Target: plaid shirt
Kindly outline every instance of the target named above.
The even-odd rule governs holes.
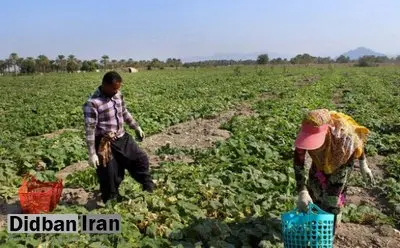
[[[98,87],[93,95],[89,97],[89,98],[83,107],[85,127],[86,137],[86,141],[88,148],[89,154],[95,154],[95,138],[98,136],[102,136],[110,132],[116,132],[118,136],[123,135],[125,132],[123,124],[126,123],[133,129],[137,129],[138,125],[126,108],[123,95],[119,92],[111,98],[103,95]]]

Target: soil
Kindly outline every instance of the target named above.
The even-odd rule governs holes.
[[[151,166],[158,166],[160,162],[167,161],[181,161],[189,163],[193,162],[193,159],[188,156],[165,155],[161,156],[156,156],[157,149],[167,145],[174,148],[195,149],[204,149],[214,146],[216,142],[228,139],[231,135],[229,131],[221,129],[221,125],[235,116],[243,116],[247,117],[252,116],[257,116],[254,110],[252,110],[249,103],[243,103],[234,109],[227,111],[206,119],[202,118],[197,119],[175,125],[168,128],[162,132],[148,137],[142,142],[141,141],[140,146],[149,156]]]
[[[75,172],[84,170],[88,168],[89,166],[88,162],[86,161],[79,161],[79,162],[72,164],[64,168],[56,173],[56,176],[57,178],[65,180],[67,176]]]
[[[80,130],[76,129],[61,129],[59,130],[58,130],[54,132],[46,134],[40,135],[43,137],[51,139],[56,137],[61,134],[65,132],[80,132]]]
[[[394,248],[400,248],[400,232],[389,225],[363,225],[351,223],[341,223],[338,227],[335,242],[335,247],[342,248],[348,247],[369,248],[387,247]],[[367,188],[352,186],[348,188],[348,197],[347,204],[366,205],[373,207],[384,213],[389,213],[390,209],[383,193],[377,188]],[[381,156],[367,157],[368,164],[376,180],[381,180],[385,175],[383,168],[384,157]],[[360,173],[357,168],[355,173]]]
[[[300,87],[304,87],[312,84],[318,81],[320,77],[318,76],[307,76],[309,77],[305,77],[303,80],[295,82],[295,86]]]
[[[400,232],[387,225],[377,226],[371,226],[361,225],[350,223],[342,223],[338,228],[334,247],[341,248],[381,248],[385,247],[390,248],[400,248]]]

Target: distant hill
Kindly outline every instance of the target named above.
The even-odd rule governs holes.
[[[357,48],[349,51],[343,54],[344,56],[348,56],[350,59],[355,60],[356,60],[363,56],[385,56],[387,55],[377,52],[376,52],[370,49],[363,47],[359,47]]]

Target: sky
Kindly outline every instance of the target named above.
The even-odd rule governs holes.
[[[157,58],[164,60],[169,57],[185,59],[196,56],[209,56],[222,53],[251,53],[266,52],[283,56],[293,56],[300,53],[308,53],[315,56],[337,56],[352,49],[363,46],[388,55],[400,55],[400,1],[396,0],[257,0],[158,0],[148,1],[122,0],[106,1],[102,0],[66,1],[42,0],[12,0],[2,2],[0,20],[3,24],[0,33],[0,58],[6,58],[14,51],[21,57],[36,57],[41,54],[54,58],[60,54],[68,55],[72,54],[81,59],[99,59],[104,53],[112,59],[126,59],[131,58],[135,60]]]

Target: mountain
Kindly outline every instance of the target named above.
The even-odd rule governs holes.
[[[387,55],[377,52],[376,52],[370,49],[363,47],[359,47],[357,48],[349,51],[343,54],[344,56],[348,56],[350,59],[354,60],[358,59],[363,56],[385,56]]]
[[[255,53],[217,53],[211,56],[197,56],[182,58],[180,59],[184,62],[195,62],[199,61],[216,60],[256,60],[259,54],[268,54],[270,60],[271,59],[280,57],[283,58],[288,58],[288,59],[292,57],[292,55],[287,55],[275,53],[265,52],[259,52]]]

